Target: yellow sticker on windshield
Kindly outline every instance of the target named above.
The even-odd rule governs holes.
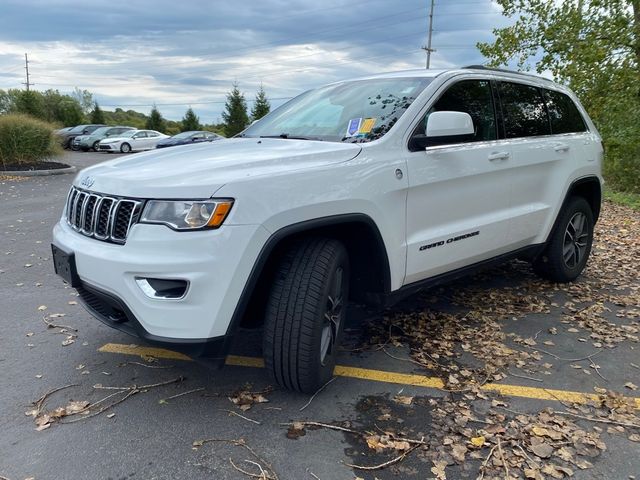
[[[366,119],[362,119],[358,133],[359,134],[366,134],[370,133],[374,126],[376,121],[376,118],[364,118]]]

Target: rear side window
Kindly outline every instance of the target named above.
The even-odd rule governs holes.
[[[582,116],[571,98],[567,95],[560,92],[548,90],[544,90],[545,99],[549,114],[551,125],[552,133],[556,134],[582,132],[586,131],[586,126]]]
[[[521,84],[506,82],[500,82],[500,97],[505,126],[505,132],[506,138],[513,138],[544,135],[551,134],[549,120],[544,102],[540,91],[537,87]]]
[[[475,132],[475,136],[469,141],[483,141],[496,139],[496,123],[490,82],[485,80],[466,80],[457,83],[450,87],[434,105],[430,110],[428,114],[436,111],[454,111],[468,113],[471,117],[473,121]]]

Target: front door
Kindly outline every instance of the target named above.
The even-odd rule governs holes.
[[[475,134],[469,141],[433,146],[408,154],[409,191],[407,201],[407,261],[405,285],[478,262],[507,252],[506,243],[510,219],[510,176],[511,148],[507,141],[499,140],[491,81],[470,79],[451,83],[429,109],[417,128],[422,134],[429,114],[434,111],[456,111],[469,113],[474,123]]]

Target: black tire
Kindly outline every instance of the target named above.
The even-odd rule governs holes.
[[[305,393],[313,393],[332,378],[345,318],[349,284],[349,260],[345,247],[338,240],[323,238],[308,238],[294,245],[286,254],[279,265],[268,301],[264,328],[263,351],[266,367],[275,381],[284,388]]]
[[[95,152],[99,151],[99,145],[100,141],[98,140],[93,143],[92,148]]]
[[[131,152],[131,146],[127,143],[123,143],[120,148],[121,153],[127,153]]]
[[[544,252],[533,261],[534,271],[541,277],[554,282],[564,283],[573,281],[579,276],[585,267],[592,247],[594,226],[594,219],[592,210],[588,202],[582,197],[571,197],[560,213],[557,225],[549,240]]]

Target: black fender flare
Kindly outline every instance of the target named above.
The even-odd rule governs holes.
[[[232,340],[239,326],[258,281],[271,255],[279,244],[284,240],[294,235],[326,227],[337,226],[348,223],[359,223],[364,224],[371,229],[378,244],[378,250],[383,253],[383,263],[384,275],[383,282],[385,294],[390,292],[391,287],[390,266],[387,251],[381,234],[376,223],[369,215],[359,213],[332,215],[299,222],[282,228],[273,233],[264,244],[253,266],[245,284],[226,331],[224,353],[226,355],[231,345]]]

